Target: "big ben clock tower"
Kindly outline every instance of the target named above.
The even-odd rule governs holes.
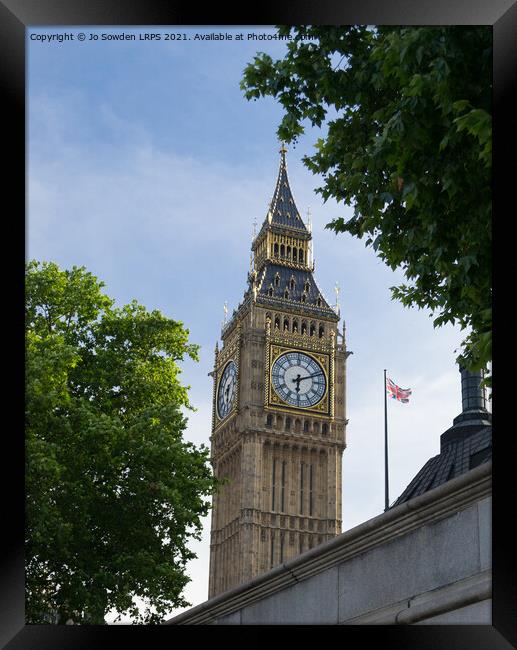
[[[215,476],[227,479],[214,497],[212,513],[209,586],[209,598],[243,583],[302,552],[341,533],[341,458],[346,445],[345,371],[347,352],[343,333],[338,330],[339,315],[327,303],[316,285],[311,252],[312,235],[297,210],[288,181],[284,147],[282,146],[279,172],[275,191],[264,223],[252,243],[253,259],[244,299],[220,333],[223,344],[215,353],[211,454]]]

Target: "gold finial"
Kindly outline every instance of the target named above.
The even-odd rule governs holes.
[[[311,210],[309,206],[307,209],[307,228],[309,232],[312,232]]]
[[[337,280],[334,288],[336,295],[336,312],[338,315],[340,311],[339,300],[339,296],[340,288],[337,282]]]
[[[287,149],[284,142],[282,140],[281,142],[281,147],[279,151],[280,154],[281,152],[281,155],[285,155],[285,154],[287,151]]]
[[[226,324],[227,320],[228,309],[227,305],[227,301],[225,301],[223,307],[224,315],[224,319],[223,324]]]

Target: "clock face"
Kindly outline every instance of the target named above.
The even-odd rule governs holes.
[[[326,379],[322,366],[312,357],[302,352],[287,352],[277,358],[272,367],[272,386],[278,397],[288,404],[298,408],[307,408],[316,405],[324,396],[326,389]]]
[[[232,409],[236,395],[237,369],[235,362],[232,360],[225,367],[219,383],[217,395],[217,413],[220,419],[224,419]]]

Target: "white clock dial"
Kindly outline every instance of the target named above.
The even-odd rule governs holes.
[[[289,352],[283,354],[276,359],[272,367],[272,386],[277,395],[286,403],[299,408],[306,408],[316,405],[323,398],[326,388],[326,378],[322,367],[314,358],[302,352]]]
[[[235,363],[232,359],[225,367],[220,380],[217,393],[217,412],[220,419],[224,419],[232,409],[236,395],[237,373],[237,368]]]

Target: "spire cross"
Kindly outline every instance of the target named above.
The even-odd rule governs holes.
[[[223,307],[224,315],[224,319],[223,323],[226,324],[227,320],[228,309],[227,305],[227,301],[225,301]]]

